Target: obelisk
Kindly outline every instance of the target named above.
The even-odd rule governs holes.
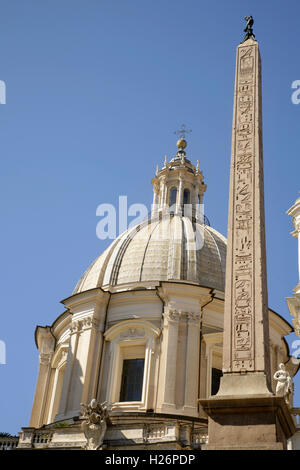
[[[275,396],[271,389],[270,370],[269,331],[266,265],[264,197],[262,131],[261,64],[258,44],[252,31],[253,17],[246,17],[245,39],[237,48],[233,119],[229,205],[224,324],[223,347],[223,373],[218,394],[207,400],[199,400],[209,417],[209,440],[208,449],[228,449],[285,448],[287,436],[291,436],[292,421],[289,411],[281,399]],[[278,414],[285,417],[283,421],[278,418]]]
[[[262,129],[261,76],[261,63],[258,43],[251,37],[237,47],[233,119],[228,229],[226,279],[224,325],[223,370],[224,378],[222,385],[224,393],[228,393],[229,382],[235,387],[240,386],[249,388],[249,382],[253,383],[251,388],[254,393],[269,393],[270,379],[268,305],[267,292],[264,201]],[[244,386],[242,382],[247,382]]]

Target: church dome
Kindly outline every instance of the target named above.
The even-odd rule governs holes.
[[[131,283],[154,281],[173,281],[192,282],[207,287],[225,291],[225,281],[226,239],[218,232],[209,226],[193,222],[190,218],[178,215],[153,218],[124,232],[97,258],[80,279],[75,289],[74,294],[98,287],[107,286],[113,286]]]

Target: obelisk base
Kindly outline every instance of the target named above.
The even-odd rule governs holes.
[[[203,450],[285,450],[287,447],[287,439],[291,437],[296,431],[294,422],[284,398],[280,397],[267,395],[217,396],[217,395],[208,399],[201,399],[200,403],[208,416],[208,433],[209,439],[208,444],[202,447]]]

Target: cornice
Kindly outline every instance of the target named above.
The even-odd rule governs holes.
[[[81,306],[88,305],[92,303],[97,304],[101,304],[101,301],[106,298],[107,301],[110,295],[109,292],[106,292],[99,287],[92,289],[75,294],[61,301],[62,304],[72,313],[74,313],[74,310]]]

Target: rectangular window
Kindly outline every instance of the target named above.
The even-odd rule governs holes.
[[[143,383],[144,365],[144,359],[125,359],[123,362],[122,378],[121,385],[120,397],[120,401],[141,401]]]

